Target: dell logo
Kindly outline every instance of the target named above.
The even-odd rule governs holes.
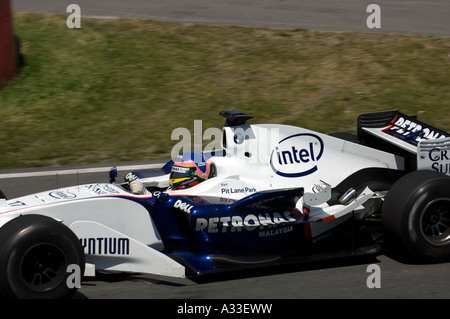
[[[322,157],[324,146],[322,139],[316,135],[308,133],[302,133],[287,137],[281,140],[271,153],[270,162],[271,167],[276,174],[285,177],[302,177],[313,173],[318,170],[316,162]]]

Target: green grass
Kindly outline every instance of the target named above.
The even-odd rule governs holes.
[[[171,132],[179,126],[193,130],[194,120],[203,120],[203,129],[222,126],[225,120],[217,114],[221,109],[234,109],[254,113],[253,123],[275,123],[292,124],[327,133],[337,131],[355,132],[357,115],[361,113],[382,110],[398,109],[409,115],[420,114],[419,119],[445,130],[450,129],[450,38],[375,34],[369,33],[339,33],[235,27],[206,26],[136,20],[108,20],[82,19],[82,29],[67,29],[65,16],[29,14],[15,14],[13,19],[15,32],[21,41],[25,64],[18,76],[0,89],[0,168],[12,168],[159,159],[167,158],[177,141],[171,141]]]

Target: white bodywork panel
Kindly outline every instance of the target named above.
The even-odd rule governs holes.
[[[242,127],[224,127],[226,156],[222,157],[211,157],[216,166],[218,178],[213,178],[206,181],[189,190],[189,194],[219,196],[236,199],[240,199],[253,193],[265,190],[294,187],[304,187],[307,192],[321,180],[334,187],[350,175],[364,168],[373,167],[404,170],[404,159],[395,155],[357,144],[327,135],[301,128],[282,125],[244,125]],[[170,194],[184,194],[186,190],[169,191]],[[239,143],[235,140],[244,142]]]
[[[52,217],[60,221],[69,226],[74,222],[80,220],[89,220],[97,222],[132,237],[141,242],[151,247],[159,250],[163,249],[162,241],[146,209],[141,205],[131,200],[124,200],[123,197],[114,197],[118,195],[134,196],[133,195],[114,185],[108,184],[88,184],[44,192],[5,201],[0,209],[0,223],[4,225],[2,211],[9,212],[6,216],[16,216],[20,214],[39,214],[45,212],[45,215]]]
[[[22,214],[43,214],[51,217],[65,224],[77,235],[85,251],[87,264],[85,275],[93,275],[93,269],[107,271],[142,272],[181,278],[185,276],[185,268],[159,251],[165,249],[160,236],[147,210],[140,204],[125,198],[134,196],[116,185],[108,184],[88,184],[54,190],[22,197],[8,201],[4,200],[0,202],[0,221],[1,225]]]

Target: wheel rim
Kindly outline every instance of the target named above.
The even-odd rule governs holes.
[[[422,212],[421,217],[421,230],[424,237],[428,242],[434,245],[447,245],[450,241],[450,200],[445,198],[441,199],[437,199],[429,203]]]
[[[56,288],[64,281],[66,273],[65,264],[66,266],[66,257],[62,250],[56,245],[49,243],[40,243],[29,248],[22,258],[20,266],[21,279],[26,287],[30,290],[37,293],[44,293]]]

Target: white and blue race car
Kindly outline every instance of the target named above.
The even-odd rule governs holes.
[[[180,278],[220,271],[292,261],[296,262],[377,253],[385,238],[413,257],[423,261],[441,261],[450,258],[450,161],[450,135],[397,111],[363,114],[358,117],[358,134],[324,134],[298,127],[269,124],[247,124],[250,114],[233,111],[221,111],[226,120],[222,133],[222,149],[200,154],[184,154],[156,170],[130,172],[124,182],[116,182],[117,170],[110,170],[111,183],[89,184],[57,189],[12,199],[0,199],[0,293],[6,297],[31,298],[58,298],[72,295],[77,287],[68,283],[69,268],[76,265],[85,276],[94,276],[96,271],[142,273]],[[142,191],[133,191],[135,185],[142,186]],[[189,167],[188,162],[195,162],[195,168]]]

